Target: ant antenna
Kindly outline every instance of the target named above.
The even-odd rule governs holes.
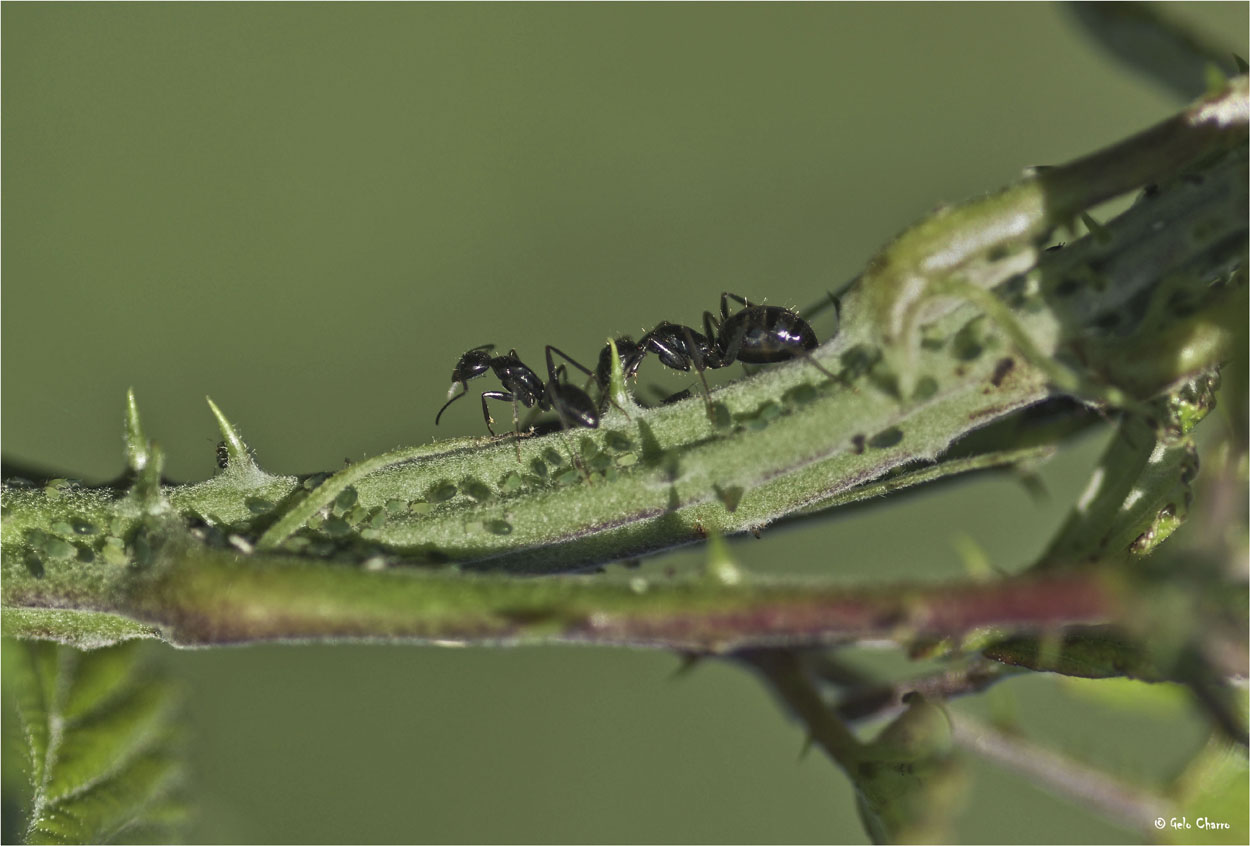
[[[436,416],[435,423],[437,427],[442,414],[454,401],[468,394],[467,384],[463,383],[460,383],[464,390],[458,394],[454,394],[440,409]],[[451,390],[454,391],[457,383],[453,383]]]

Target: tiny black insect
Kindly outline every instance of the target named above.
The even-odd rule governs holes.
[[[224,469],[228,467],[229,461],[229,450],[226,441],[219,441],[216,447],[216,461],[219,468]]]

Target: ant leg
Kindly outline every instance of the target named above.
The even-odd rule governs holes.
[[[717,340],[717,347],[721,349],[721,366],[728,366],[737,361],[741,346],[746,334],[746,325],[740,325],[727,340],[723,335]],[[711,320],[711,315],[705,311],[705,324]]]
[[[519,416],[518,401],[514,393],[512,400],[514,427],[514,444],[518,463],[521,463],[520,442],[520,433]]]
[[[805,350],[800,353],[802,358],[816,368],[831,380],[836,380],[838,377],[823,366],[814,358],[810,351]]]
[[[572,358],[561,350],[551,345],[546,345],[546,354],[549,377],[553,381],[557,379],[557,375],[563,376],[566,372],[564,365],[556,368],[552,357],[553,353],[557,354],[589,377],[586,386],[593,382],[598,383],[597,375],[579,362]],[[606,393],[607,389],[601,385],[601,389],[608,398],[610,403],[628,417],[628,412],[620,406]]]
[[[816,303],[800,311],[796,312],[801,318],[807,321],[821,313],[827,308],[832,305],[834,309],[835,319],[840,321],[841,302],[840,297],[831,291],[827,291],[826,296],[822,298]]]
[[[559,349],[551,345],[547,345],[546,350],[546,355],[548,368],[549,378],[554,378],[555,374],[555,369],[552,354],[554,353],[558,355],[588,376],[594,378],[595,374],[589,369],[569,356]]]
[[[714,349],[719,348],[718,335],[721,326],[721,322],[716,320],[710,311],[705,311],[703,317],[703,328],[710,347]]]
[[[707,368],[712,369],[717,369],[729,366],[737,358],[737,347],[732,351],[732,355],[727,355],[727,351],[723,343],[724,337],[722,333],[724,322],[716,319],[712,313],[705,311],[703,317],[703,326],[708,342],[708,348],[712,359],[707,362]]]
[[[705,311],[703,317],[703,325],[712,347],[717,352],[718,360],[710,367],[726,367],[731,365],[738,359],[741,343],[745,336],[745,330],[741,329],[735,333],[726,347],[726,336],[718,334],[723,324],[719,321],[709,312]],[[746,363],[742,363],[745,376],[751,376],[754,372]]]
[[[570,458],[572,465],[579,469],[588,484],[592,483],[589,471],[569,444],[567,436],[569,425],[565,410],[555,400],[554,386],[567,379],[567,370],[563,364],[556,368],[551,353],[557,353],[570,363],[592,376],[590,371],[555,347],[547,345],[546,352],[549,376],[549,381],[546,387],[548,403],[556,410],[561,426],[561,440]]]
[[[466,381],[460,383],[463,389],[461,393],[452,395],[449,399],[440,409],[436,416],[435,422],[437,426],[443,412],[456,400],[468,394]]]
[[[489,412],[487,404],[487,399],[492,399],[516,402],[515,396],[511,393],[500,391],[489,391],[481,393],[481,401],[484,418],[489,432],[493,437],[497,435],[493,430],[492,423],[494,422]]]
[[[693,340],[692,330],[687,326],[682,326],[683,332],[691,358],[702,385],[707,413],[710,419],[713,414],[709,388],[704,373],[704,365],[702,352]],[[709,338],[709,345],[713,344]]]
[[[588,484],[593,484],[591,476],[588,469],[570,445],[567,436],[567,427],[563,427],[560,433],[561,440],[573,466],[579,470]]]
[[[727,300],[732,299],[739,303],[746,308],[750,308],[756,305],[742,296],[728,292],[722,292],[720,300],[722,319],[728,318],[728,307]]]

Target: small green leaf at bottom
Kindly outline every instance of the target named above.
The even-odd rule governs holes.
[[[184,775],[180,733],[175,723],[179,699],[175,688],[136,663],[136,644],[129,643],[89,652],[43,642],[4,642],[6,687],[12,695],[21,721],[29,761],[30,797],[24,841],[31,843],[166,842],[176,837],[187,817],[181,798]]]

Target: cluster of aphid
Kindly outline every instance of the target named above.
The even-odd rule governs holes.
[[[720,296],[720,319],[705,310],[702,333],[689,326],[663,321],[636,342],[628,335],[614,339],[625,378],[633,379],[646,356],[653,353],[668,368],[689,372],[693,368],[698,374],[710,409],[710,395],[703,371],[728,367],[734,363],[765,364],[803,357],[832,379],[832,375],[809,355],[819,342],[809,323],[795,311],[781,307],[753,303],[740,296],[726,292]],[[446,408],[469,392],[467,381],[492,370],[504,389],[481,393],[483,416],[491,435],[495,435],[487,400],[500,400],[513,404],[514,429],[519,427],[518,406],[556,412],[563,428],[596,428],[609,400],[608,386],[611,372],[611,347],[605,344],[593,372],[554,346],[546,346],[547,382],[521,361],[513,349],[506,355],[492,355],[493,343],[473,348],[461,356],[452,374],[452,392],[458,384],[462,392],[453,394],[435,416],[436,426]],[[568,383],[566,364],[556,365],[552,355],[558,355],[597,384],[601,401],[595,402],[581,387]],[[743,307],[733,314],[728,313],[731,298]]]

